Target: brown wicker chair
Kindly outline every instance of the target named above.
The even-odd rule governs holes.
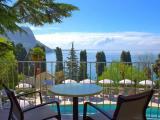
[[[38,91],[33,92],[24,94],[23,95],[15,96],[14,92],[13,92],[10,90],[3,84],[3,86],[8,97],[11,103],[11,104],[8,120],[12,120],[10,119],[17,120],[44,120],[48,119],[53,118],[60,120],[61,120],[60,110],[59,103],[56,101],[54,101],[46,103],[42,103],[42,100],[41,93]],[[40,97],[41,104],[31,107],[22,110],[18,102],[17,97],[23,96],[24,95],[33,94],[35,93],[39,93]],[[54,112],[50,110],[52,109],[48,106],[46,106],[50,104],[56,104],[57,106],[57,112]]]
[[[118,97],[117,106],[115,111],[107,111],[109,112],[104,111],[93,104],[89,102],[86,102],[84,105],[84,112],[83,119],[86,120],[146,120],[146,110],[150,100],[154,92],[155,91],[151,90],[146,92],[134,95],[129,96],[125,96],[119,95]],[[87,107],[88,105],[92,107],[98,111],[99,112],[91,115],[89,115],[87,117]]]

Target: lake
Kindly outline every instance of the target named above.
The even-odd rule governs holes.
[[[139,57],[143,56],[147,57],[151,57],[150,58],[151,61],[155,61],[155,60],[157,57],[158,53],[154,53],[156,52],[152,53],[152,52],[146,53],[145,51],[141,51],[137,52],[138,51],[134,52],[131,52],[131,53],[132,62],[137,62],[139,61]],[[114,60],[118,61],[119,59],[120,61],[120,57],[121,51],[104,51],[105,53],[107,62],[112,62]],[[87,61],[90,62],[95,62],[96,60],[96,55],[97,51],[88,50],[87,53]],[[47,52],[46,57],[47,61],[56,61],[56,57],[54,51],[52,52]],[[63,51],[62,50],[63,56],[63,60],[66,61],[69,54],[69,51],[67,50]],[[79,59],[80,55],[80,51],[78,51],[80,50],[76,51],[78,59]]]
[[[137,52],[131,52],[131,54],[132,62],[136,62],[144,60],[144,62],[148,61],[153,62],[156,60],[158,53],[153,53]],[[120,56],[121,52],[119,51],[105,51],[106,59],[107,62],[118,61],[120,60]],[[95,63],[90,63],[92,64],[88,64],[87,71],[88,77],[89,75],[91,79],[97,79],[96,76],[97,78],[96,74]],[[88,49],[87,54],[87,61],[90,62],[96,62],[96,52],[98,51],[89,51]],[[49,61],[54,61],[55,63],[56,59],[56,56],[54,52],[49,52],[47,53],[46,54],[46,60]],[[53,73],[54,73],[55,69],[55,64],[53,65],[47,64],[47,68],[48,72]],[[63,55],[63,61],[67,61],[67,57],[69,56],[69,51],[62,51]],[[80,51],[76,51],[78,60],[79,62],[80,52]]]

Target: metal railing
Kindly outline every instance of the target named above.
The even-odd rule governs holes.
[[[71,82],[71,78],[78,82],[79,82],[83,79],[87,79],[91,83],[93,79],[96,85],[97,84],[103,87],[103,91],[101,94],[93,96],[79,98],[80,109],[82,109],[84,101],[90,101],[96,104],[101,107],[105,110],[110,110],[115,109],[115,107],[118,95],[122,94],[123,95],[129,95],[134,94],[145,91],[151,88],[153,88],[157,91],[154,95],[149,105],[147,112],[147,117],[154,118],[160,118],[160,112],[159,108],[160,102],[160,93],[159,89],[160,84],[160,80],[156,80],[156,75],[153,71],[152,67],[152,63],[136,62],[129,63],[111,62],[105,62],[107,63],[99,62],[77,62],[76,64],[80,67],[75,68],[75,63],[70,63],[69,67],[67,62],[56,62],[48,61],[50,62],[38,61],[20,61],[17,63],[9,63],[5,62],[0,64],[1,68],[0,77],[0,82],[6,84],[9,88],[14,90],[16,94],[20,94],[31,91],[40,90],[45,101],[54,100],[52,99],[59,101],[61,105],[61,110],[63,114],[72,114],[72,108],[71,106],[72,102],[72,98],[66,97],[56,96],[52,94],[49,90],[51,86],[55,84],[59,84],[63,83],[63,81],[67,79]],[[39,101],[37,95],[21,98],[23,101],[25,108],[25,104],[39,104]],[[1,104],[0,105],[1,108],[9,107],[9,104],[2,87],[0,83],[1,94],[0,99]],[[104,69],[98,69],[98,65],[102,67]],[[82,113],[82,110],[79,112]],[[145,80],[142,82],[140,81]],[[99,81],[102,80],[102,82]]]

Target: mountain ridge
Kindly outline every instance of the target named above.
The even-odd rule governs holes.
[[[11,41],[13,41],[15,44],[22,43],[26,50],[29,51],[29,49],[33,48],[36,44],[40,44],[44,46],[45,46],[46,52],[48,52],[52,51],[52,49],[48,47],[39,41],[37,40],[36,39],[32,31],[29,27],[20,27],[26,32],[17,32],[13,33],[8,31],[7,33],[6,31],[6,36],[0,35],[4,37],[5,37]]]

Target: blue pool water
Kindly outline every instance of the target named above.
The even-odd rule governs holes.
[[[149,109],[148,107],[146,114],[148,118],[154,118],[151,120],[160,120],[160,109],[154,107],[150,107]],[[60,108],[62,114],[64,114],[68,115],[72,114],[72,105],[61,105]],[[96,105],[106,111],[111,110],[115,110],[116,106],[116,105],[101,104]],[[81,103],[79,106],[79,114],[82,115],[83,113],[83,106]],[[91,113],[95,113],[96,112],[95,109],[94,109],[90,107],[89,106],[88,112]],[[51,109],[55,110],[55,107],[51,107]]]

